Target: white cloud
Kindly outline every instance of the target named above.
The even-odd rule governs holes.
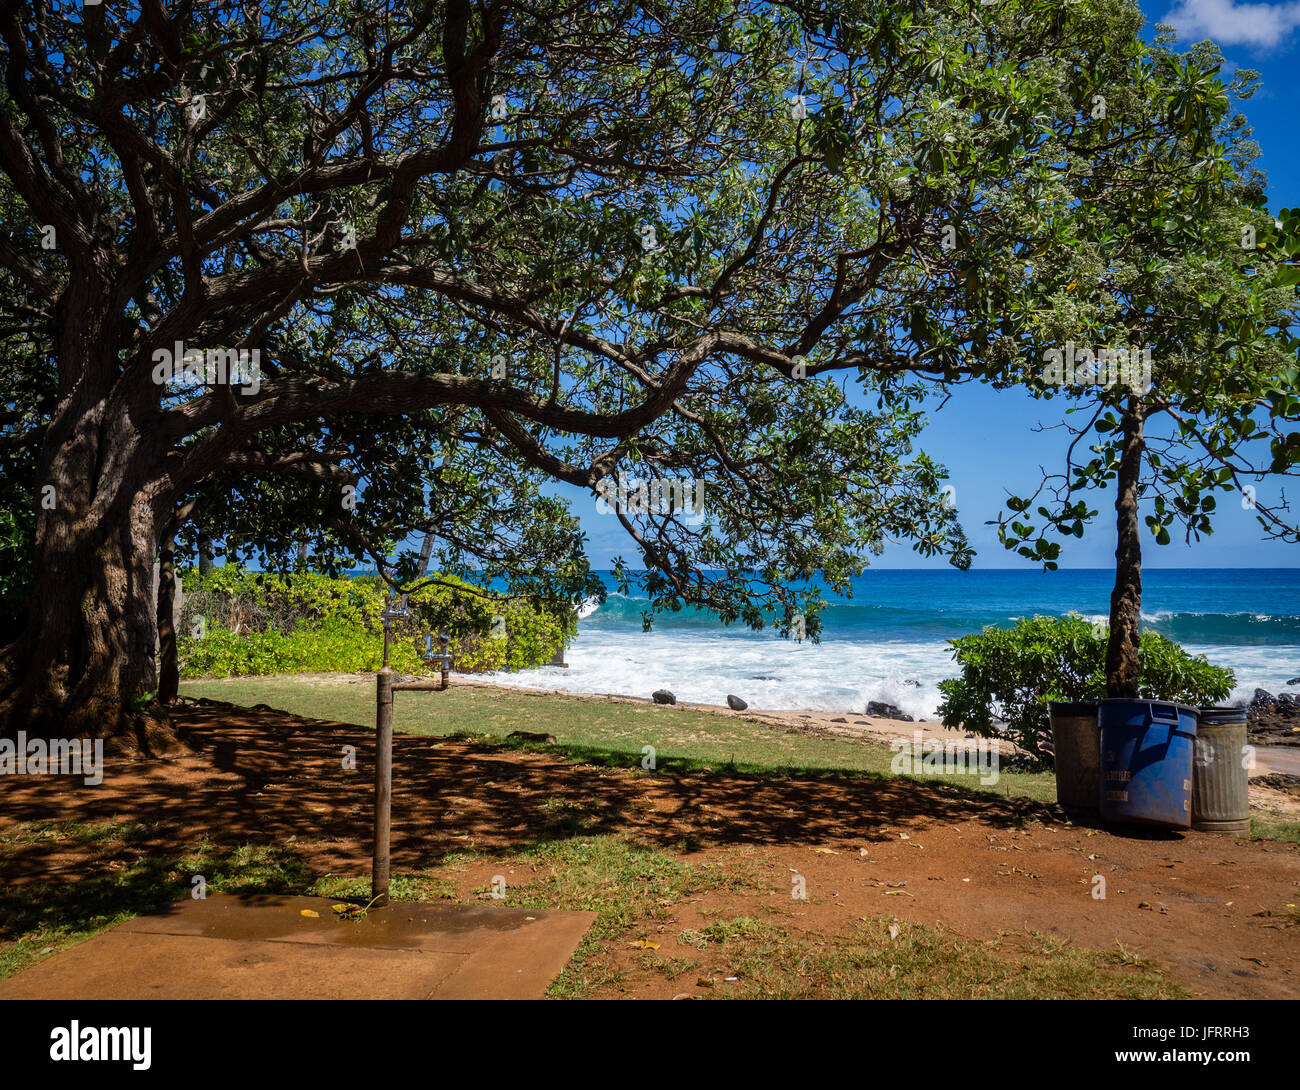
[[[1276,47],[1300,25],[1300,2],[1278,3],[1239,3],[1234,0],[1178,0],[1161,21],[1174,26],[1183,38],[1211,38],[1222,46],[1241,45],[1262,48]]]

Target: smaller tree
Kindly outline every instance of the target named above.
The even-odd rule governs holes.
[[[1064,536],[1080,537],[1097,511],[1088,506],[1086,491],[1114,487],[1117,546],[1106,662],[1106,695],[1131,698],[1152,690],[1140,674],[1142,521],[1160,546],[1172,541],[1171,527],[1181,527],[1188,542],[1211,532],[1217,493],[1234,492],[1271,536],[1300,540],[1285,499],[1266,505],[1255,486],[1268,475],[1294,476],[1300,457],[1295,337],[1297,271],[1289,262],[1300,250],[1300,219],[1285,209],[1277,221],[1264,210],[1264,177],[1251,164],[1256,152],[1241,114],[1230,115],[1231,99],[1250,97],[1256,75],[1242,70],[1228,89],[1217,79],[1221,58],[1208,42],[1180,58],[1157,48],[1152,65],[1174,89],[1111,111],[1107,122],[1117,130],[1144,133],[1140,154],[1073,172],[1077,198],[1068,218],[1078,243],[1035,260],[1034,279],[1044,285],[1045,304],[1034,324],[1040,357],[1025,370],[1025,383],[1040,398],[1066,397],[1077,402],[1059,425],[1070,434],[1064,472],[1046,473],[1033,494],[1010,497],[996,520],[1003,545],[1054,570]]]

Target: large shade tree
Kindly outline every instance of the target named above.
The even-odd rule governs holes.
[[[691,2],[165,3],[7,4],[0,19],[0,198],[11,234],[1,243],[3,334],[19,379],[7,385],[3,457],[26,470],[28,610],[0,658],[0,714],[8,725],[95,732],[166,727],[157,708],[136,714],[156,685],[150,565],[175,534],[227,535],[283,557],[306,532],[353,555],[420,529],[438,534],[440,567],[485,565],[536,593],[572,599],[592,587],[575,523],[544,496],[546,479],[593,490],[613,475],[704,480],[707,519],[681,519],[679,511],[615,511],[636,545],[655,610],[702,604],[728,620],[817,630],[815,574],[839,590],[882,542],[899,537],[964,564],[969,550],[942,495],[942,470],[912,451],[921,381],[1009,364],[1024,312],[1021,257],[1057,196],[1050,164],[1124,147],[1086,122],[1094,85],[1129,81],[1139,16],[1127,3],[951,0],[760,3]],[[174,348],[215,352],[218,365],[256,349],[260,370],[167,380]]]

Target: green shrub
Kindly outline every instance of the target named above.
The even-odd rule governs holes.
[[[223,677],[273,673],[376,671],[382,663],[383,631],[381,615],[389,590],[379,577],[333,578],[316,573],[279,574],[250,572],[228,565],[201,576],[194,568],[183,574],[184,601],[178,650],[184,677]],[[426,586],[409,597],[410,621],[394,626],[389,659],[394,669],[406,673],[429,673],[418,637],[447,628],[456,671],[464,673],[523,669],[548,663],[576,634],[576,614],[564,604],[548,609],[534,602],[486,593],[463,581],[447,578],[451,586]]]
[[[945,726],[960,727],[984,736],[1005,736],[1033,754],[1041,739],[1050,739],[1047,701],[1083,701],[1104,698],[1107,629],[1076,617],[1036,617],[1019,619],[1012,628],[986,627],[982,632],[948,641],[962,675],[938,684],[944,699],[938,711]],[[1141,697],[1198,705],[1225,700],[1236,682],[1233,673],[1185,651],[1178,644],[1151,630],[1140,636],[1140,693]]]

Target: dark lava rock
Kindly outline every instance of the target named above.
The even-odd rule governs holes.
[[[1260,785],[1269,787],[1287,794],[1296,799],[1300,799],[1300,777],[1282,773],[1270,773],[1262,776],[1255,777],[1250,780],[1251,786]]]
[[[843,717],[838,717],[830,720],[830,722],[837,723],[847,723],[847,719]]]
[[[1257,688],[1247,706],[1251,710],[1265,709],[1276,703],[1274,696],[1261,688]]]
[[[1274,699],[1262,690],[1257,690],[1255,696],[1247,707],[1248,740],[1251,744],[1294,747],[1300,747],[1300,700],[1292,694],[1281,694]],[[1261,699],[1261,694],[1269,699]]]
[[[666,690],[657,690],[652,694],[652,698],[655,704],[676,705],[676,700],[675,695],[671,692]]]
[[[741,698],[737,696],[729,694],[726,698],[726,702],[729,708],[733,710],[742,711],[748,708],[747,702]]]
[[[911,716],[904,713],[895,705],[885,702],[869,701],[866,708],[866,715],[901,721],[910,722],[914,721]]]
[[[1288,685],[1300,685],[1300,677],[1296,678],[1290,679],[1285,683]]]
[[[911,687],[920,687],[920,682],[916,680],[912,679],[907,679],[903,681],[904,685]]]

